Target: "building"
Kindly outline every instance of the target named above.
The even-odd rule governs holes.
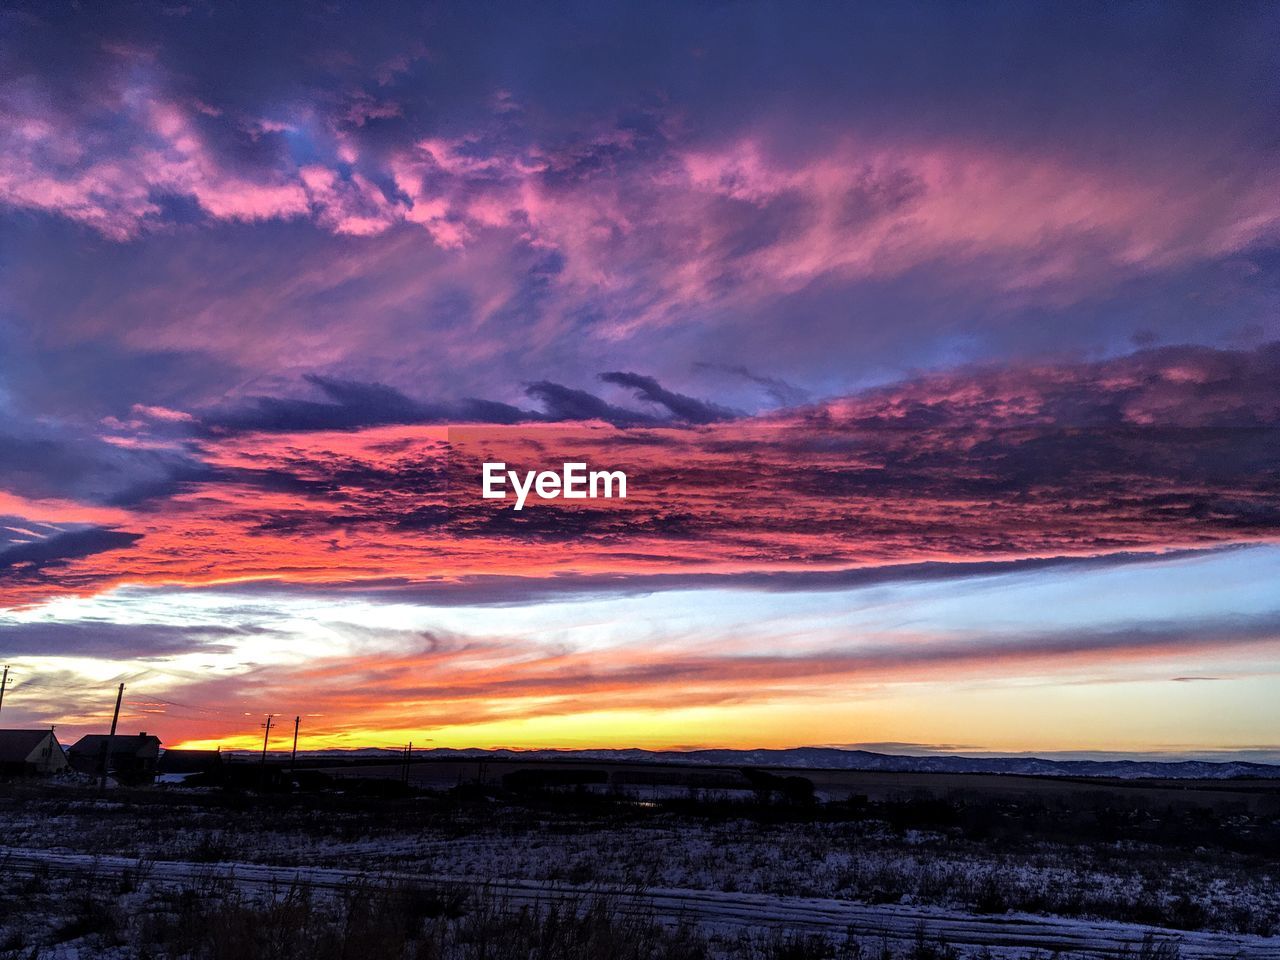
[[[19,776],[46,775],[59,772],[68,768],[68,760],[52,729],[44,730],[0,729],[0,776]]]
[[[117,734],[112,739],[105,735],[86,735],[69,748],[69,762],[74,769],[86,774],[97,775],[101,773],[108,740],[111,739],[110,775],[122,784],[132,785],[155,782],[161,743],[159,738],[141,732],[135,735]]]

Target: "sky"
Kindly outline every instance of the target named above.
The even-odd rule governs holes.
[[[773,747],[868,744],[908,751],[1280,758],[1280,9],[1270,4],[385,3],[76,5],[7,3],[0,17],[0,652],[11,671],[0,726],[56,725],[63,740],[103,729],[123,681],[122,730],[155,732],[168,745],[252,747],[266,714],[300,718],[303,747]],[[626,500],[533,501],[522,511],[480,497],[480,463],[494,458],[530,470],[576,461],[628,473]]]

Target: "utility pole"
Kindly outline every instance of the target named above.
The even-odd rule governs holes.
[[[260,760],[260,767],[259,784],[260,790],[265,790],[266,786],[266,775],[265,764],[271,727],[274,715],[268,713],[264,726],[265,731],[262,750]]]
[[[300,722],[300,716],[295,716],[295,723],[291,756],[290,770],[291,774],[295,772],[296,766],[296,761],[298,738],[298,734]]]
[[[411,740],[406,747],[403,753],[402,782],[407,785],[409,780],[409,769],[411,760],[412,746]]]
[[[5,689],[8,683],[9,666],[5,665],[3,668],[3,674],[0,678],[0,709],[2,709]]]
[[[265,731],[263,744],[260,761],[260,766],[264,766],[266,758],[270,732],[274,715],[268,714],[264,725]]]
[[[116,732],[123,693],[125,686],[123,682],[119,684],[110,730],[105,743],[102,760],[101,775],[99,787],[105,789],[109,768],[113,742]]]

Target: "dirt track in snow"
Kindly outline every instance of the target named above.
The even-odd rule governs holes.
[[[667,921],[688,920],[710,929],[728,932],[774,927],[819,932],[842,937],[851,927],[860,938],[899,944],[914,942],[922,928],[929,939],[941,938],[963,951],[988,947],[994,955],[1024,955],[1031,950],[1079,956],[1110,956],[1136,952],[1147,935],[1176,944],[1184,959],[1237,958],[1244,960],[1280,960],[1280,938],[1160,929],[1130,924],[1016,914],[986,916],[922,907],[864,904],[839,900],[662,888],[637,890],[518,880],[483,880],[467,877],[237,863],[210,864],[175,861],[151,861],[0,847],[0,871],[22,874],[45,870],[61,873],[142,874],[152,883],[182,883],[214,879],[232,882],[241,887],[278,888],[299,884],[318,889],[338,890],[358,882],[373,882],[458,885],[487,891],[501,903],[517,908],[559,898],[614,896],[622,909],[646,910]]]

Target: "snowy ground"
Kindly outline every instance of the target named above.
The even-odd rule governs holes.
[[[872,906],[831,899],[788,897],[656,887],[643,890],[532,881],[486,881],[485,890],[510,909],[565,898],[580,902],[606,894],[673,924],[688,920],[722,937],[735,931],[773,927],[802,928],[840,935],[855,929],[867,942],[911,945],[921,937],[943,941],[967,955],[982,951],[990,957],[1027,956],[1029,948],[1051,954],[1085,956],[1120,956],[1141,951],[1144,942],[1174,947],[1185,960],[1234,957],[1246,960],[1280,958],[1280,939],[1199,932],[1158,930],[1133,924],[1057,919],[1021,914],[986,917],[928,907]],[[277,892],[298,885],[339,891],[361,882],[396,883],[429,883],[450,887],[474,883],[476,878],[328,869],[276,867],[242,863],[200,864],[179,861],[145,862],[124,858],[0,848],[0,864],[8,876],[58,873],[117,879],[131,875],[147,886],[225,883]]]
[[[168,788],[101,798],[90,791],[58,790],[0,795],[0,883],[8,883],[9,919],[0,910],[0,960],[29,960],[30,952],[5,952],[6,936],[19,926],[16,909],[38,903],[20,892],[33,882],[50,905],[76,901],[60,887],[108,877],[124,893],[120,912],[163,911],[177,888],[269,898],[295,886],[336,894],[355,885],[435,884],[493,898],[506,909],[607,895],[622,912],[642,913],[668,925],[691,922],[714,946],[777,928],[842,939],[860,952],[711,953],[706,956],[1049,957],[1131,956],[1137,958],[1280,957],[1280,866],[1274,854],[1279,823],[1269,814],[1203,810],[1125,811],[1105,803],[1094,811],[1012,806],[1005,800],[972,809],[914,801],[868,805],[856,811],[756,809],[744,804],[636,803],[601,797],[429,797],[383,802],[338,798],[248,798]],[[29,915],[16,943],[42,946],[38,957],[141,956],[127,951],[75,953],[74,924],[50,924],[64,933],[50,935]],[[921,952],[921,933],[948,948]]]

